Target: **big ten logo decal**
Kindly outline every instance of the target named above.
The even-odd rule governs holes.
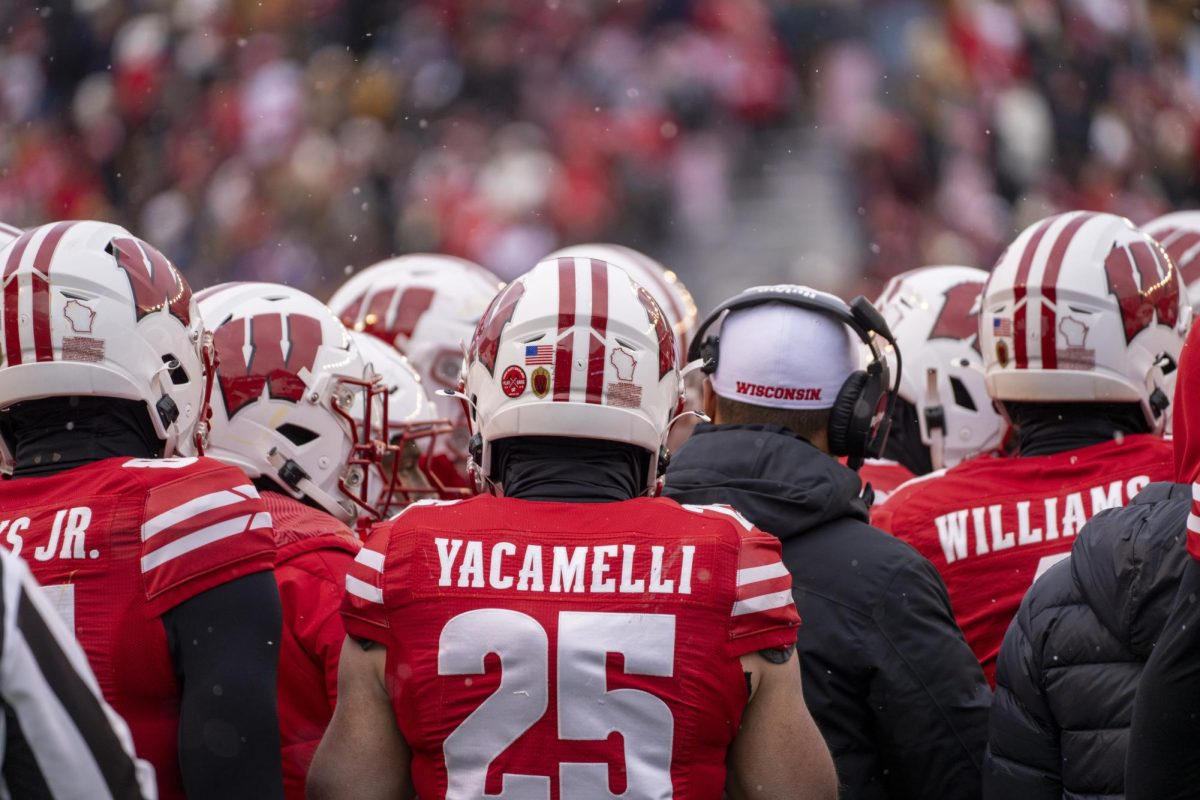
[[[477,359],[493,376],[500,337],[506,325],[511,321],[517,304],[524,294],[525,288],[523,279],[512,282],[496,296],[485,312],[477,328],[470,347],[471,360]]]
[[[1117,298],[1127,343],[1153,323],[1173,327],[1177,324],[1180,298],[1180,282],[1174,265],[1159,245],[1140,240],[1126,245],[1113,248],[1104,262],[1109,291]]]
[[[980,302],[980,297],[984,284],[978,281],[968,281],[954,285],[946,290],[942,307],[929,335],[929,339],[942,338],[953,339],[969,343],[979,353],[978,330],[978,317]]]
[[[299,373],[302,369],[312,371],[322,339],[321,321],[304,315],[275,313],[231,319],[219,327],[213,337],[219,362],[219,384],[227,414],[231,417],[260,397],[266,388],[270,398],[296,403],[304,396],[305,384]]]
[[[190,326],[190,311],[191,291],[181,275],[165,256],[149,244],[133,238],[117,237],[108,245],[118,267],[126,273],[134,296],[138,320],[165,307],[186,326]]]

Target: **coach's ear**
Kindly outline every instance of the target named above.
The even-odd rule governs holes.
[[[706,376],[703,381],[703,401],[702,399],[703,412],[708,416],[712,423],[717,424],[722,423],[718,417],[717,406],[717,395],[712,385],[711,378]]]

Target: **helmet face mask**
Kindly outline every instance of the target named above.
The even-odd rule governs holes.
[[[192,453],[203,436],[211,383],[210,352],[193,295],[183,275],[155,248],[114,224],[90,221],[67,221],[44,225],[22,233],[0,252],[7,280],[5,292],[0,293],[0,371],[0,407],[42,398],[80,394],[142,401],[166,456]],[[11,455],[4,451],[0,461],[11,466]]]
[[[462,395],[468,398],[473,433],[478,437],[471,450],[479,476],[491,479],[493,443],[504,438],[543,436],[597,439],[634,445],[646,451],[649,491],[657,484],[658,464],[670,420],[680,411],[681,384],[673,335],[665,315],[649,293],[619,268],[594,258],[558,258],[545,260],[499,293],[481,320],[467,354]]]
[[[386,394],[338,319],[318,300],[288,286],[260,283],[236,283],[217,286],[200,293],[200,309],[208,314],[219,362],[209,437],[210,455],[241,468],[250,478],[269,478],[285,493],[299,499],[306,497],[347,524],[364,514],[379,518],[370,486],[388,449],[378,436],[387,405]]]
[[[439,483],[451,494],[470,495],[465,442],[467,422],[457,399],[434,394],[439,389],[454,389],[459,381],[465,344],[471,337],[482,314],[503,284],[496,276],[472,262],[445,255],[411,254],[382,261],[355,274],[334,294],[329,304],[349,330],[369,334],[402,352],[418,372],[441,418],[448,419],[458,435],[437,437],[430,461]]]
[[[365,418],[364,424],[369,425],[371,443],[362,445],[364,459],[362,465],[372,476],[369,494],[363,499],[378,518],[388,518],[416,500],[457,495],[445,491],[431,468],[429,459],[441,436],[449,435],[453,428],[447,420],[438,416],[438,410],[426,393],[421,378],[406,358],[388,344],[364,333],[351,331],[350,335],[376,378],[372,386],[361,396],[375,407],[365,414],[355,413],[355,418]],[[360,524],[367,524],[372,520],[360,518]]]
[[[1140,404],[1149,429],[1162,431],[1173,387],[1162,366],[1177,360],[1192,313],[1178,270],[1159,244],[1124,218],[1109,214],[1073,212],[1044,219],[1023,231],[996,264],[984,291],[980,316],[980,338],[988,392],[996,401],[1055,402],[1108,402]]]

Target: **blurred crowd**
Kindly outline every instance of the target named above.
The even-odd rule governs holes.
[[[61,218],[101,218],[123,223],[153,240],[202,284],[248,278],[285,282],[326,296],[348,272],[394,253],[431,250],[472,258],[507,279],[559,244],[614,239],[660,255],[668,241],[712,230],[739,202],[765,134],[813,128],[842,156],[848,222],[863,245],[857,269],[878,280],[923,263],[952,262],[988,267],[1014,231],[1046,213],[1072,208],[1114,211],[1142,222],[1168,209],[1196,204],[1200,140],[1200,18],[1191,0],[595,0],[62,0],[0,4],[0,220],[27,225]]]
[[[197,284],[249,278],[284,282],[326,295],[349,271],[394,253],[433,250],[471,258],[507,278],[560,243],[608,238],[654,247],[672,226],[699,227],[729,207],[732,162],[758,129],[779,121],[790,106],[792,75],[764,5],[756,0],[594,1],[575,0],[444,0],[402,3],[361,0],[76,0],[49,4],[17,3],[0,6],[0,167],[0,219],[24,225],[61,217],[111,219],[142,232],[187,269]]]
[[[866,275],[881,278],[927,263],[958,263],[989,268],[1015,232],[1048,214],[1077,208],[1128,215],[1138,225],[1168,210],[1200,205],[1200,8],[1193,0],[946,0],[867,0],[792,9],[781,17],[781,30],[810,94],[816,127],[845,153],[850,199],[861,223]]]

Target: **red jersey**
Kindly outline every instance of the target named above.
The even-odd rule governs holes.
[[[625,793],[638,797],[721,798],[725,781],[726,752],[737,731],[749,696],[739,657],[753,651],[794,645],[799,621],[777,539],[759,531],[726,506],[683,507],[667,499],[641,499],[598,505],[524,501],[481,496],[463,501],[421,501],[374,530],[348,576],[343,614],[348,634],[385,644],[394,713],[412,752],[411,773],[416,793],[422,798],[475,797],[508,791],[550,799]]]
[[[175,606],[225,582],[271,568],[274,560],[271,519],[257,492],[241,472],[208,458],[137,459],[111,458],[49,476],[24,478],[0,482],[0,543],[23,557],[83,646],[105,698],[129,724],[138,755],[150,761],[156,770],[160,798],[184,798],[177,751],[180,690],[160,616]]]
[[[999,459],[984,455],[906,483],[872,513],[872,523],[914,546],[937,567],[945,582],[957,621],[993,685],[995,660],[1006,631],[1027,589],[1042,572],[1069,554],[1075,536],[1089,518],[1104,509],[1122,506],[1150,482],[1174,479],[1172,446],[1157,436],[1146,434],[1046,456]]]
[[[908,468],[895,461],[883,459],[867,459],[858,471],[864,487],[869,483],[874,492],[874,506],[882,505],[899,486],[916,477]]]
[[[316,749],[329,723],[336,701],[338,663],[345,632],[339,612],[347,572],[362,545],[352,531],[332,516],[277,492],[265,491],[262,497],[273,519],[277,551],[275,572],[284,618],[278,677],[278,704],[282,743],[284,788],[287,797],[303,800],[305,779]]]

